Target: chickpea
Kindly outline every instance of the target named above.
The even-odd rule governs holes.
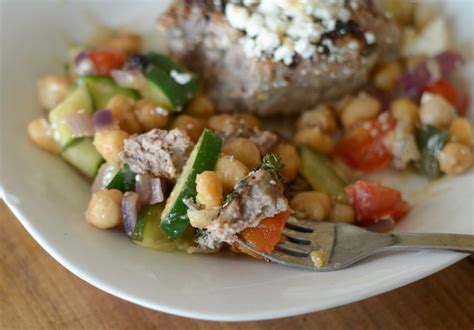
[[[108,40],[107,40],[103,46],[103,48],[109,49],[121,52],[127,54],[133,54],[140,53],[142,46],[142,38],[140,35],[132,33],[122,29],[117,31],[117,33]]]
[[[331,210],[331,202],[330,198],[326,193],[314,191],[306,192],[299,193],[294,196],[290,202],[291,208],[295,210],[303,213],[307,219],[312,220],[320,221],[325,220],[328,216]]]
[[[299,156],[297,151],[295,147],[291,144],[287,143],[280,143],[274,147],[272,151],[274,153],[280,155],[282,162],[284,165],[280,172],[283,177],[289,182],[294,181],[297,177],[299,172],[300,162]]]
[[[216,218],[218,214],[218,208],[212,208],[214,209],[194,210],[189,210],[187,211],[187,215],[190,221],[191,226],[195,228],[204,229],[210,224],[212,220]]]
[[[365,93],[361,93],[350,101],[343,110],[341,115],[341,119],[343,126],[347,129],[353,128],[363,122],[368,120],[375,119],[381,111],[381,105],[379,101],[375,98]]]
[[[320,128],[322,132],[330,134],[336,132],[338,128],[335,116],[331,110],[328,105],[321,105],[314,110],[305,112],[299,117],[297,124],[297,128],[300,129],[316,127]]]
[[[226,194],[233,191],[235,186],[246,177],[249,171],[245,165],[236,159],[232,156],[226,155],[220,155],[214,170],[221,181],[223,186],[224,191]]]
[[[471,147],[474,143],[474,137],[473,128],[469,121],[465,118],[457,118],[452,121],[449,130],[449,134],[452,142],[458,142],[464,144]]]
[[[218,131],[220,130],[229,122],[236,119],[235,118],[235,117],[229,114],[220,114],[218,115],[211,116],[208,120],[207,125],[211,130]]]
[[[144,99],[139,101],[135,104],[134,109],[135,116],[141,126],[146,131],[148,131],[156,128],[159,129],[165,128],[168,124],[169,118],[169,113],[166,108],[151,100]]]
[[[213,102],[207,97],[202,95],[198,95],[193,99],[186,105],[185,112],[189,115],[200,118],[207,118],[211,116],[215,113],[215,108]]]
[[[196,200],[199,204],[204,205],[206,209],[215,207],[219,207],[223,202],[223,187],[221,181],[215,172],[211,171],[206,171],[196,176],[196,187],[197,195]]]
[[[471,148],[463,144],[454,142],[450,142],[445,145],[441,151],[437,156],[441,171],[442,171],[448,175],[457,175],[463,172],[472,167],[474,160],[473,154]]]
[[[307,128],[297,132],[294,138],[294,142],[297,144],[302,144],[306,145],[315,150],[324,154],[330,154],[334,147],[334,143],[330,136],[321,132],[320,128]]]
[[[260,122],[258,118],[254,115],[250,113],[242,113],[237,116],[245,125],[246,126],[250,128],[259,128],[260,126]]]
[[[257,146],[253,142],[246,138],[236,138],[223,145],[222,152],[228,155],[234,156],[238,160],[244,164],[248,168],[252,168],[259,164],[261,160],[260,152]]]
[[[393,90],[396,86],[399,80],[402,71],[399,63],[395,62],[390,62],[392,63],[387,63],[380,67],[375,73],[373,77],[373,82],[374,86],[383,91],[389,91]]]
[[[105,229],[116,227],[121,224],[122,215],[121,208],[122,192],[114,189],[112,190],[102,190],[93,194],[86,213],[86,218],[87,222],[98,228]]]
[[[197,142],[201,134],[204,129],[204,123],[198,119],[185,114],[182,114],[175,118],[172,125],[172,128],[176,128],[181,130],[185,132],[193,142]]]
[[[332,208],[330,213],[329,216],[329,221],[336,222],[350,223],[354,223],[355,217],[355,213],[353,207],[350,205],[340,203],[336,203]]]
[[[449,127],[449,126],[455,117],[455,111],[452,105],[441,96],[434,94],[428,93],[424,93],[421,100],[420,116],[420,120],[423,125],[430,125],[440,127]]]
[[[65,77],[56,75],[49,75],[42,79],[37,82],[37,96],[40,104],[43,108],[47,110],[51,110],[64,100],[68,93],[71,87],[71,83],[69,79]]]
[[[37,118],[29,123],[28,128],[28,133],[29,137],[33,143],[35,143],[38,147],[54,154],[59,154],[60,149],[53,137],[51,127],[48,121],[44,118]]]
[[[98,151],[107,162],[116,163],[120,162],[119,153],[123,150],[124,144],[124,140],[130,135],[126,132],[121,130],[104,130],[96,132],[94,140],[94,145]]]
[[[390,110],[393,117],[400,123],[410,132],[414,131],[418,122],[419,118],[419,109],[417,105],[411,100],[407,98],[401,98],[392,102],[390,106]]]
[[[114,119],[118,122],[120,129],[121,129],[130,134],[141,133],[142,129],[133,112],[134,100],[122,95],[116,95],[109,100],[107,104],[106,108],[110,110]]]

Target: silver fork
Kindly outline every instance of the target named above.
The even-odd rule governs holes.
[[[474,253],[474,235],[444,234],[400,234],[390,233],[384,234],[371,232],[353,225],[339,223],[306,221],[290,217],[283,232],[282,240],[271,254],[261,253],[250,244],[237,238],[237,243],[269,261],[292,267],[315,271],[333,271],[342,269],[370,256],[381,252],[395,250],[432,249],[443,249],[470,253]]]

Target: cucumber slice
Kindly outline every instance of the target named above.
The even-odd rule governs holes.
[[[299,146],[299,153],[301,161],[300,172],[304,178],[308,181],[315,190],[321,191],[342,202],[347,203],[348,201],[344,189],[348,183],[338,175],[331,160],[322,154],[316,152],[305,146]]]
[[[140,246],[155,249],[160,251],[169,252],[177,250],[185,250],[189,245],[189,241],[182,240],[174,241],[166,236],[160,229],[160,220],[162,212],[164,208],[164,203],[156,204],[145,207],[139,214],[132,237],[133,242]],[[190,237],[192,239],[192,232]]]
[[[159,54],[154,52],[151,52],[146,55],[148,62],[158,67],[164,71],[173,79],[173,71],[179,74],[186,74],[190,75],[191,79],[187,83],[180,85],[185,91],[188,100],[196,95],[198,91],[199,87],[198,80],[196,74],[192,73],[182,66],[173,61],[171,58],[163,54]]]
[[[135,181],[136,173],[132,172],[127,164],[123,164],[119,171],[112,179],[108,184],[106,188],[109,189],[115,189],[119,190],[124,193],[130,191],[134,190],[135,186]]]
[[[145,76],[148,82],[147,86],[141,91],[143,97],[156,101],[170,109],[174,110],[180,107],[188,101],[185,89],[180,85],[163,70],[153,65],[149,65],[146,71]]]
[[[436,156],[450,138],[447,130],[443,128],[439,128],[428,125],[424,125],[417,129],[417,143],[421,152],[421,159],[415,164],[418,171],[432,179],[439,177],[441,172],[438,161]]]
[[[92,99],[94,103],[94,109],[98,110],[106,108],[107,104],[111,98],[117,95],[122,95],[130,98],[136,100],[140,97],[136,91],[118,86],[113,79],[109,77],[99,76],[86,76],[79,79],[81,85],[81,83],[86,85],[90,93]]]
[[[190,198],[195,198],[196,194],[196,176],[205,171],[213,169],[217,161],[221,147],[221,139],[208,129],[205,129],[185,165],[181,174],[166,203],[166,207],[162,215],[161,228],[163,232],[173,239],[178,239],[188,227],[189,221],[187,214],[188,209],[184,201]]]
[[[57,141],[61,148],[65,148],[75,139],[69,126],[64,119],[67,114],[81,111],[87,113],[92,113],[93,109],[92,101],[86,86],[79,84],[66,98],[66,99],[54,108],[49,114],[49,119],[53,132],[53,138]]]
[[[104,161],[102,157],[98,152],[94,146],[92,138],[84,138],[80,139],[76,139],[62,154],[62,157],[72,165],[77,168],[80,172],[91,178],[93,178],[97,173],[100,166]]]

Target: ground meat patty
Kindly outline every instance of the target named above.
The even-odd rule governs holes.
[[[213,1],[195,0],[177,0],[159,19],[159,27],[167,40],[171,54],[177,60],[199,74],[204,80],[207,92],[214,101],[218,110],[224,112],[247,111],[266,116],[278,114],[294,114],[315,106],[319,102],[334,99],[357,89],[367,82],[369,73],[379,60],[397,52],[400,34],[397,25],[384,14],[378,0],[347,0],[350,17],[350,21],[336,24],[333,30],[323,35],[324,53],[307,59],[298,58],[290,65],[266,59],[246,56],[243,45],[240,41],[244,34],[230,25],[223,12],[224,5],[218,7],[209,5]],[[367,42],[367,35],[377,42]],[[355,42],[359,45],[354,48]]]
[[[247,228],[256,226],[265,218],[270,217],[288,210],[288,202],[283,193],[284,189],[280,179],[275,171],[262,169],[253,172],[237,186],[232,196],[232,200],[222,207],[217,218],[208,225],[205,232],[197,239],[198,243],[201,247],[205,247],[213,249],[219,246],[224,242],[231,243],[236,234]]]
[[[146,133],[138,135],[133,135],[124,141],[124,149],[120,155],[121,160],[126,164],[128,164],[130,168],[134,173],[143,174],[149,174],[156,177],[171,179],[176,179],[183,167],[191,151],[193,144],[185,133],[178,129],[174,129],[170,131],[154,129]]]

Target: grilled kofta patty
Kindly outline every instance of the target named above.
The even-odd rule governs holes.
[[[221,112],[249,111],[263,116],[298,113],[314,106],[320,102],[334,99],[355,90],[367,82],[370,70],[380,61],[397,53],[400,36],[399,28],[385,13],[377,0],[308,0],[304,1],[284,0],[250,0],[236,1],[176,0],[158,20],[160,29],[165,35],[171,55],[204,78],[205,89]]]

